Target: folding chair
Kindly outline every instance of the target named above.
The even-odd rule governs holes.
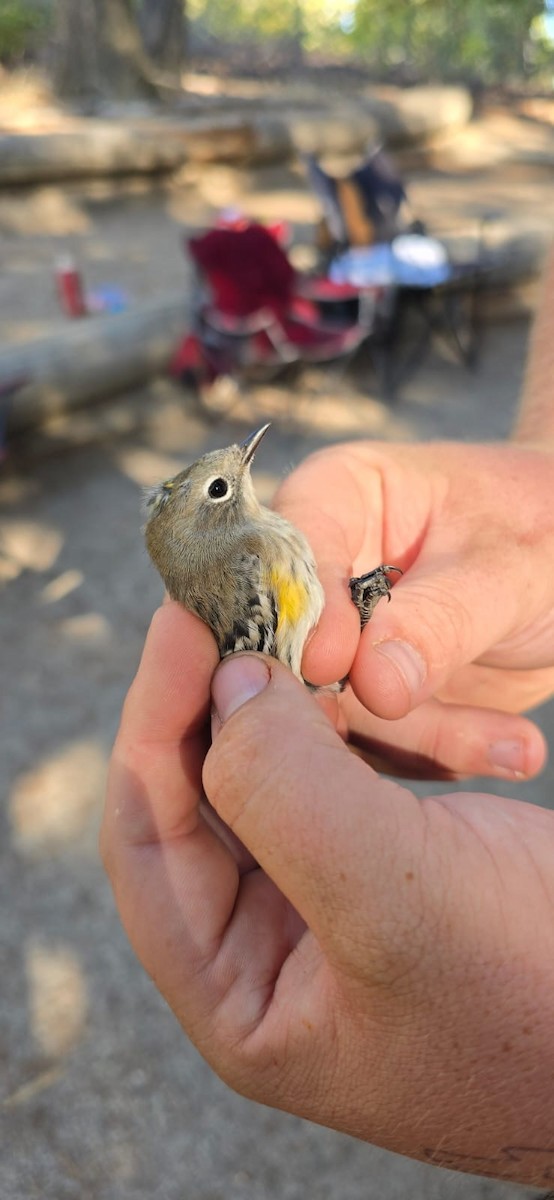
[[[381,147],[376,147],[357,169],[344,178],[335,178],[326,173],[312,154],[301,155],[311,188],[319,200],[322,208],[322,221],[318,232],[320,249],[331,259],[348,248],[388,242],[401,233],[424,230],[421,222],[414,222],[405,188],[392,163]]]
[[[481,336],[480,299],[482,286],[488,267],[483,246],[483,224],[480,230],[476,255],[468,261],[454,262],[443,246],[443,269],[426,272],[417,268],[417,250],[424,258],[426,247],[434,246],[440,260],[441,243],[429,238],[422,222],[414,220],[404,184],[389,158],[380,146],[345,179],[336,179],[326,173],[313,156],[303,155],[309,182],[322,207],[324,232],[323,245],[325,268],[333,279],[349,280],[363,291],[364,279],[351,268],[366,257],[366,283],[378,278],[393,290],[375,326],[372,342],[375,362],[386,397],[394,397],[402,384],[422,362],[436,336],[443,337],[466,367],[473,369],[477,362]],[[412,265],[402,261],[401,249],[407,242],[411,239]]]
[[[256,223],[245,223],[237,228],[214,228],[188,242],[188,249],[196,269],[197,283],[193,328],[177,347],[170,366],[171,373],[184,382],[195,384],[200,393],[225,374],[240,380],[275,378],[290,367],[349,359],[366,339],[372,330],[378,289],[370,290],[360,305],[360,291],[348,284],[336,284],[327,278],[312,279],[295,271],[285,252],[268,229]]]

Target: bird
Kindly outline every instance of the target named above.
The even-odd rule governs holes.
[[[260,443],[270,426],[268,422],[240,443],[206,453],[175,476],[145,490],[145,537],[147,550],[164,583],[169,596],[208,624],[215,637],[221,658],[239,651],[257,651],[280,659],[311,691],[326,690],[306,682],[301,671],[302,652],[323,611],[325,598],[312,550],[305,535],[284,517],[259,503],[252,481],[251,466]],[[349,582],[350,592],[364,628],[381,596],[390,597],[389,573],[400,568],[384,564]],[[332,690],[343,690],[345,680],[330,685]]]

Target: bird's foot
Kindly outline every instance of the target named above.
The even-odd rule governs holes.
[[[385,596],[390,600],[391,583],[388,574],[394,572],[403,573],[400,568],[392,565],[382,565],[358,577],[350,578],[349,584],[352,600],[360,615],[361,628],[363,629],[371,617],[379,599]]]

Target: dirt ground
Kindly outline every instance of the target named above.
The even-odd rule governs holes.
[[[393,407],[382,402],[367,364],[352,375],[311,371],[291,391],[283,386],[259,387],[240,397],[233,418],[210,424],[191,408],[189,397],[162,380],[148,389],[54,423],[7,461],[0,477],[3,665],[0,844],[1,948],[0,1043],[3,1152],[0,1158],[1,1200],[188,1200],[355,1200],[506,1198],[522,1189],[425,1167],[241,1100],[219,1083],[187,1042],[127,946],[98,860],[96,842],[107,760],[123,697],[137,663],[150,616],[161,597],[160,583],[147,560],[140,532],[140,487],[168,475],[209,448],[230,443],[269,417],[275,422],[255,464],[257,487],[266,499],[284,473],[313,448],[349,437],[492,439],[506,436],[517,404],[529,327],[522,321],[486,329],[480,369],[471,376],[437,346]],[[255,216],[291,220],[300,257],[308,253],[315,208],[297,171],[269,170],[252,173],[212,168],[199,180],[184,179],[154,190],[138,186],[42,189],[29,195],[0,193],[0,316],[3,340],[19,340],[60,322],[53,287],[53,261],[68,246],[77,255],[89,286],[116,281],[132,300],[187,284],[181,237],[207,220],[216,207],[238,199]],[[415,207],[441,227],[464,220],[470,227],[484,207],[498,209],[513,222],[552,222],[551,169],[519,162],[468,172],[417,172],[409,182]],[[554,777],[550,766],[539,780],[516,789],[476,780],[474,787],[551,805]],[[547,704],[537,718],[548,735],[554,734],[554,707]]]

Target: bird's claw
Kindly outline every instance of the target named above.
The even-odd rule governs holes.
[[[362,630],[371,617],[379,599],[385,596],[390,601],[391,582],[388,577],[388,573],[393,572],[403,573],[401,569],[392,565],[382,565],[358,577],[350,578],[349,584],[352,600],[359,613]]]

